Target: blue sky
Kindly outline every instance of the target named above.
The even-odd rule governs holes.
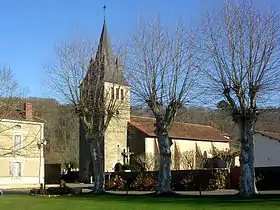
[[[222,6],[223,0],[141,0],[136,1],[129,0],[50,0],[0,0],[0,66],[10,66],[14,73],[15,77],[24,88],[28,88],[27,96],[46,97],[52,97],[46,92],[45,82],[47,77],[43,65],[51,62],[54,57],[54,45],[61,41],[66,41],[72,37],[74,31],[78,30],[81,34],[90,36],[94,38],[99,38],[103,21],[103,5],[107,5],[106,14],[106,21],[112,42],[129,37],[136,28],[139,16],[145,21],[149,20],[154,14],[158,13],[163,23],[167,26],[172,27],[180,17],[186,20],[192,25],[199,26],[202,13],[207,9],[211,11]],[[280,11],[280,1],[276,0],[252,0],[257,7],[264,8],[271,7],[275,10]]]

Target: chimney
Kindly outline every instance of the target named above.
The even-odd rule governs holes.
[[[28,119],[32,119],[33,115],[32,117],[32,104],[30,103],[26,103],[24,104],[25,118]]]

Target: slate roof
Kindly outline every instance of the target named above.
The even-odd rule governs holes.
[[[105,20],[104,22],[101,34],[97,52],[95,60],[92,60],[92,62],[100,62],[98,61],[104,62],[104,69],[103,67],[104,75],[104,81],[107,82],[123,85],[128,85],[124,77],[123,68],[118,58],[114,55],[110,41],[110,40]],[[93,67],[95,66],[93,65],[89,65]],[[94,68],[90,70],[94,71]]]
[[[204,141],[229,142],[233,141],[229,138],[229,134],[223,132],[211,126],[195,124],[176,122],[174,122],[172,127],[169,132],[169,136],[173,139],[191,140]],[[154,123],[155,125],[155,119],[153,118],[141,117],[135,116],[131,116],[129,124],[135,127],[139,130],[143,132],[145,134],[150,137],[156,137],[155,133],[154,132],[155,128]]]
[[[256,133],[258,133],[269,138],[274,139],[280,141],[280,133],[273,132],[261,131],[256,131]]]

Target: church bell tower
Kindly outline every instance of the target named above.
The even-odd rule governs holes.
[[[105,132],[104,139],[104,146],[103,150],[104,154],[104,166],[105,172],[113,172],[116,164],[119,163],[123,164],[122,152],[126,149],[127,141],[127,126],[130,119],[130,88],[124,77],[123,68],[119,60],[118,56],[114,55],[110,42],[110,41],[105,20],[104,21],[103,26],[97,52],[95,56],[91,60],[88,67],[88,71],[84,83],[89,87],[94,86],[98,81],[102,81],[104,93],[102,94],[105,104],[104,108],[105,118],[109,117],[109,113],[113,117],[110,119]],[[89,158],[90,160],[88,143],[83,135],[84,131],[80,121],[80,169],[81,177],[85,177],[85,173],[89,173],[85,168],[89,169],[90,165]],[[103,119],[105,123],[107,119]]]

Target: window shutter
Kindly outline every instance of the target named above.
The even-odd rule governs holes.
[[[22,166],[21,168],[21,163],[18,162],[17,164],[18,168],[18,177],[21,177],[22,175],[22,171],[21,170]]]

